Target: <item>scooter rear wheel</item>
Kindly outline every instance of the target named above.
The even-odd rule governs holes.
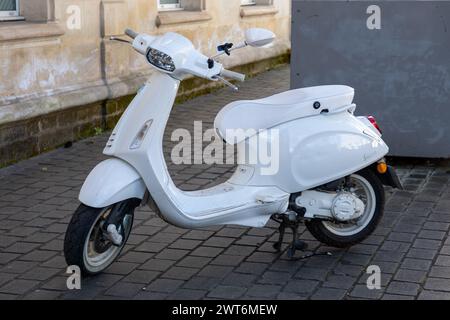
[[[74,265],[78,266],[84,275],[94,275],[103,271],[113,263],[120,253],[125,245],[131,231],[133,219],[134,207],[123,205],[123,203],[119,203],[103,208],[94,208],[81,204],[75,212],[69,224],[65,235],[64,244],[64,253],[65,259],[68,265]],[[123,208],[128,208],[129,212],[125,212],[118,231],[123,237],[122,243],[118,246],[114,245],[106,236],[103,228],[103,224],[115,206],[121,204]]]
[[[362,216],[356,222],[343,223],[327,221],[319,219],[313,219],[305,222],[306,227],[315,238],[326,245],[342,248],[354,245],[362,241],[372,233],[378,224],[383,214],[385,197],[383,185],[375,174],[368,169],[364,169],[350,176],[351,181],[359,188],[357,195],[365,204],[365,210]]]

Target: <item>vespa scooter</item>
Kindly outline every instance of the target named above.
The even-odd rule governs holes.
[[[145,56],[149,64],[156,70],[125,111],[109,137],[103,152],[111,158],[100,163],[89,173],[78,196],[81,203],[69,223],[64,242],[65,260],[70,265],[78,265],[85,274],[96,274],[104,270],[117,258],[125,244],[132,229],[134,209],[140,205],[148,205],[163,219],[171,224],[184,228],[198,228],[215,225],[231,224],[254,227],[264,227],[271,218],[279,223],[280,239],[274,245],[275,250],[281,250],[285,228],[292,229],[293,239],[287,250],[288,257],[293,257],[296,249],[304,248],[297,236],[297,227],[302,221],[315,238],[329,246],[346,247],[362,241],[373,231],[383,214],[384,198],[384,185],[402,188],[393,167],[387,165],[384,158],[389,148],[382,139],[378,125],[373,117],[354,117],[353,91],[351,87],[340,85],[317,86],[286,91],[263,99],[231,102],[219,112],[214,123],[217,135],[227,143],[237,146],[239,163],[235,172],[229,180],[211,188],[195,191],[184,191],[177,188],[170,177],[163,154],[163,134],[181,81],[191,75],[214,81],[221,81],[236,90],[236,86],[225,79],[243,81],[246,76],[226,69],[213,57],[209,58],[196,50],[189,39],[172,32],[157,36],[142,34],[127,29],[125,34],[132,38],[131,44],[135,50]],[[235,46],[228,42],[218,47],[220,53],[230,54],[236,50],[248,46],[262,48],[274,41],[275,35],[269,30],[254,28],[246,31],[245,41]],[[256,153],[255,139],[278,151],[278,167],[268,173],[264,163],[248,161],[248,154]],[[239,131],[248,133],[240,136],[227,133]]]

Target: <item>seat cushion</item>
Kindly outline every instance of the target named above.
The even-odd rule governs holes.
[[[285,122],[305,117],[318,115],[323,112],[332,112],[344,107],[351,105],[354,94],[354,89],[348,86],[338,85],[326,85],[290,90],[261,99],[255,100],[242,100],[233,102],[227,105],[217,114],[214,124],[216,130],[221,137],[229,143],[233,144],[238,143],[251,135],[242,136],[236,137],[232,131],[231,139],[229,133],[227,138],[227,130],[242,130],[245,132],[249,132],[267,129],[271,128]]]

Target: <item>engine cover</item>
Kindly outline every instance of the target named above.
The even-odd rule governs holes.
[[[365,206],[363,202],[353,194],[348,192],[340,192],[334,199],[332,203],[331,210],[333,217],[340,221],[346,221],[356,219],[360,217],[364,212]]]

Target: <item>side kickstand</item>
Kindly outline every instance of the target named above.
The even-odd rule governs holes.
[[[281,221],[278,229],[279,231],[279,237],[278,241],[273,244],[273,248],[278,252],[282,249],[281,248],[283,242],[285,231],[286,226],[284,221]]]

